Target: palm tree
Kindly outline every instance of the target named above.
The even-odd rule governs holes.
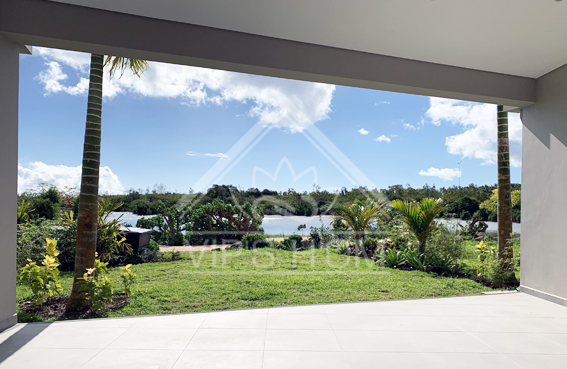
[[[337,206],[338,215],[336,219],[342,222],[345,227],[352,230],[355,240],[355,254],[358,255],[360,251],[360,240],[364,238],[364,231],[367,230],[372,223],[385,217],[385,205],[380,201],[375,201],[368,199],[364,202],[356,199],[354,204],[347,206]]]
[[[100,157],[102,100],[103,74],[104,66],[110,65],[110,77],[112,78],[116,71],[120,71],[121,76],[127,68],[139,77],[147,67],[147,62],[142,60],[108,56],[105,61],[103,55],[91,55],[90,77],[85,136],[83,154],[81,184],[79,198],[76,251],[73,288],[66,308],[71,311],[85,309],[89,304],[80,288],[83,276],[88,268],[94,268],[97,238],[99,173]]]
[[[504,107],[500,104],[497,109],[497,135],[498,139],[497,146],[497,159],[498,175],[497,192],[498,203],[497,207],[498,239],[498,258],[501,262],[504,271],[509,271],[510,261],[513,257],[513,249],[511,244],[512,222],[512,192],[510,178],[509,142],[508,131],[508,113],[504,111]],[[512,278],[513,272],[513,266],[510,274],[510,278],[515,280],[515,274]]]
[[[392,206],[400,212],[404,217],[404,221],[415,235],[419,243],[418,250],[419,254],[425,252],[426,243],[433,229],[432,224],[437,215],[444,209],[442,199],[424,198],[419,202],[414,202],[395,200],[392,202]]]

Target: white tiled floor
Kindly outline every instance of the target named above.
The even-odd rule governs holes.
[[[368,368],[473,369],[498,369],[567,369],[567,308],[521,293],[433,299],[336,304],[162,316],[88,320],[67,322],[20,324],[0,335],[0,369],[40,367],[44,369],[98,368],[175,369],[288,369],[364,369]]]

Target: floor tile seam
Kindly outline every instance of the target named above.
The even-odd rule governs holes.
[[[495,348],[491,345],[484,341],[479,337],[478,337],[473,333],[487,333],[485,332],[474,332],[466,331],[466,333],[467,333],[474,338],[493,350],[497,353],[504,355],[506,355],[506,353],[500,351]],[[490,333],[494,333],[492,332],[487,332]]]
[[[342,352],[344,351],[343,347],[331,322],[329,316],[329,315],[324,309],[324,315],[326,318],[328,323],[331,328],[331,329],[341,351]]]
[[[266,348],[267,334],[268,330],[267,327],[268,319],[266,319],[266,328],[264,331],[264,336],[262,354],[262,359],[261,368],[263,369],[265,364],[265,356]]]
[[[538,336],[538,337],[542,338],[547,341],[566,350],[565,356],[566,354],[567,356],[567,345],[564,346],[564,345],[557,343],[544,336],[543,335],[543,334],[554,335],[566,335],[567,337],[567,334],[561,333],[543,333],[539,332],[541,333],[533,333],[533,334]]]
[[[192,340],[195,336],[199,330],[199,328],[194,329],[193,327],[194,331],[191,337],[183,349],[181,349],[179,354],[173,363],[170,368],[174,368],[177,363],[183,354],[186,350]],[[205,317],[199,326],[200,327],[206,319],[208,317]]]
[[[79,367],[80,368],[84,367],[85,365],[91,361],[105,350],[113,343],[121,337],[133,327],[128,327],[130,328],[126,328],[124,332],[123,332],[119,335],[117,337],[104,347],[96,354],[92,356],[89,360]],[[120,329],[125,329],[123,328],[117,328]]]
[[[95,354],[88,359],[90,360],[88,360],[80,366],[77,368],[79,369],[84,367],[96,357],[106,349],[104,348],[102,348]]]

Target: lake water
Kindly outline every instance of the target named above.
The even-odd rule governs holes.
[[[295,216],[265,215],[263,221],[262,226],[266,234],[275,235],[283,234],[290,235],[294,233],[301,234],[297,229],[298,225],[305,224],[307,228],[302,233],[306,235],[309,234],[309,229],[311,226],[320,227],[322,223],[328,226],[332,220],[333,216],[317,216],[313,217]],[[148,218],[152,216],[141,216],[128,212],[114,212],[109,217],[109,219],[117,219],[122,214],[121,223],[130,225],[135,227],[137,220],[144,217]]]
[[[273,235],[290,235],[294,233],[299,234],[303,233],[296,228],[301,224],[305,224],[307,228],[303,232],[304,236],[308,234],[311,226],[319,228],[323,224],[328,227],[334,218],[328,215],[308,217],[302,216],[293,216],[265,215],[262,225],[266,234]],[[136,225],[137,220],[143,217],[129,212],[116,212],[111,214],[110,218],[115,219],[122,215],[121,220],[123,224],[128,224],[132,226]],[[437,220],[444,223],[451,228],[455,228],[457,223],[464,225],[467,222],[456,219],[447,220],[443,219]],[[486,222],[488,226],[487,234],[497,234],[497,222]],[[521,223],[513,223],[513,231],[519,235],[521,232]]]

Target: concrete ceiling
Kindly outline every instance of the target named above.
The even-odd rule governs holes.
[[[543,0],[254,0],[53,0],[60,2],[174,21],[194,24],[278,38],[436,63],[534,78],[539,77],[567,63],[567,1]]]

